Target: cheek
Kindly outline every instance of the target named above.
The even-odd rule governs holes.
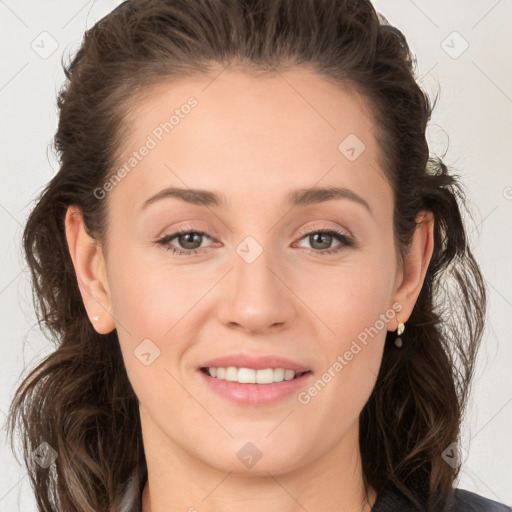
[[[179,268],[174,269],[154,263],[147,258],[148,251],[123,252],[123,257],[108,270],[110,287],[115,320],[129,332],[131,336],[136,338],[147,337],[163,338],[186,313],[192,303],[197,302],[198,294],[197,285],[191,285],[191,279],[187,272]]]
[[[205,301],[201,301],[219,278],[210,271],[199,274],[193,265],[173,265],[160,256],[155,257],[154,251],[159,249],[130,250],[124,247],[122,257],[116,258],[112,249],[110,261],[117,262],[107,269],[108,273],[115,320],[124,361],[135,390],[141,398],[148,393],[147,399],[152,401],[159,388],[166,395],[171,377],[164,370],[174,374],[191,343],[203,323],[196,318],[203,310]]]
[[[376,245],[374,250],[355,251],[338,265],[327,268],[309,269],[303,268],[295,276],[298,293],[313,313],[322,320],[325,327],[323,338],[330,332],[333,340],[333,344],[342,349],[348,341],[356,337],[365,330],[373,327],[379,331],[387,330],[380,317],[387,312],[389,318],[395,311],[390,311],[395,277],[395,268],[393,248],[384,245],[379,250]]]
[[[302,410],[301,420],[305,430],[314,430],[315,418],[329,416],[329,429],[333,432],[346,432],[350,426],[359,416],[375,385],[381,362],[387,331],[387,321],[395,315],[394,309],[388,307],[385,295],[378,292],[379,287],[369,279],[366,284],[361,278],[357,293],[339,293],[335,299],[325,305],[329,309],[331,321],[330,325],[331,333],[324,328],[316,331],[323,363],[310,387],[305,389],[298,395],[297,400]],[[326,436],[322,443],[328,443],[330,437]]]
[[[116,327],[126,369],[135,392],[141,402],[152,410],[161,406],[162,398],[167,396],[171,390],[176,393],[176,385],[170,374],[175,374],[174,362],[180,360],[186,348],[187,338],[175,335],[183,325],[179,322],[186,316],[191,304],[197,302],[197,295],[178,272],[168,273],[164,279],[163,269],[147,263],[142,255],[124,253],[123,259],[112,270],[109,279]]]
[[[317,402],[315,406],[321,408],[323,402],[334,408],[341,406],[352,413],[347,416],[354,418],[359,412],[368,398],[374,386],[379,369],[389,322],[394,318],[397,312],[393,307],[394,261],[393,247],[383,245],[381,250],[367,251],[347,260],[343,265],[329,270],[325,285],[306,288],[306,279],[302,285],[302,292],[308,301],[308,305],[322,322],[316,321],[316,339],[320,340],[323,366],[318,376],[320,381],[310,393],[307,391],[303,401]],[[317,399],[315,393],[324,396]]]

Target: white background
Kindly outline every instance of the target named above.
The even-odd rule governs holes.
[[[440,87],[441,96],[428,133],[432,151],[439,155],[461,175],[472,207],[473,220],[468,219],[468,230],[488,285],[489,297],[488,322],[474,382],[470,408],[464,425],[463,450],[465,454],[458,486],[512,505],[512,442],[509,435],[512,416],[512,395],[510,322],[512,318],[512,176],[510,160],[512,105],[512,2],[508,0],[375,0],[376,8],[405,34],[418,62],[417,73],[423,87],[432,96]],[[0,27],[2,72],[0,76],[1,148],[0,228],[3,242],[0,281],[0,308],[4,335],[1,341],[0,376],[0,512],[29,511],[36,508],[26,471],[16,461],[5,440],[5,415],[23,370],[27,371],[53,349],[37,328],[31,301],[29,274],[21,252],[20,239],[24,223],[36,196],[59,168],[49,148],[57,125],[56,95],[64,77],[59,60],[77,51],[84,31],[121,2],[112,0],[100,0],[95,3],[74,0],[66,2],[0,0]],[[52,50],[52,45],[59,45],[50,56],[43,54]],[[467,43],[469,47],[458,56]]]

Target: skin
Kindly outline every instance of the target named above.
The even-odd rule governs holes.
[[[433,218],[431,212],[422,212],[403,270],[398,267],[393,242],[393,194],[380,165],[380,150],[374,138],[374,121],[361,96],[339,88],[305,68],[256,76],[232,67],[224,72],[162,84],[133,111],[134,126],[124,156],[141,146],[154,128],[193,95],[199,103],[107,196],[109,232],[104,247],[86,235],[80,210],[70,206],[66,216],[66,236],[85,306],[96,331],[107,334],[116,327],[128,376],[138,398],[149,479],[143,494],[143,512],[198,510],[202,512],[233,512],[243,503],[245,512],[293,512],[301,510],[368,511],[377,496],[371,487],[365,499],[358,439],[359,415],[373,389],[382,357],[386,332],[397,330],[398,320],[406,323],[419,294],[433,250]],[[367,327],[372,326],[395,303],[400,303],[401,313],[390,318],[371,340],[307,405],[298,403],[296,393],[270,406],[238,405],[210,391],[195,369],[207,359],[236,352],[282,355],[311,368],[316,381]],[[291,208],[286,201],[290,190],[329,185],[349,188],[367,201],[373,213],[348,198]],[[229,206],[217,208],[189,204],[174,197],[156,201],[140,213],[143,202],[167,186],[204,189],[225,194]],[[200,240],[202,254],[176,255],[154,241],[180,227],[210,233]],[[344,243],[333,237],[330,243],[306,236],[323,228],[336,228],[357,240],[357,246],[344,246],[337,254],[318,254],[325,247],[336,249]],[[337,149],[348,134],[356,134],[367,148],[352,162]],[[235,250],[248,235],[254,238],[264,251],[253,263],[247,263]],[[160,355],[147,367],[132,352],[147,337],[160,349]],[[263,455],[252,468],[244,467],[236,453],[250,441]],[[168,244],[185,251],[184,239],[175,238]]]

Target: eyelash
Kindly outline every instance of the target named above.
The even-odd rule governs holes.
[[[299,241],[307,236],[315,234],[324,234],[333,235],[342,244],[333,249],[327,249],[319,250],[304,248],[302,248],[315,255],[322,255],[320,256],[336,254],[349,247],[355,247],[355,243],[353,239],[344,233],[333,228],[320,228],[302,233],[301,231]],[[202,252],[203,248],[187,250],[181,249],[175,247],[169,246],[169,242],[178,236],[188,234],[197,234],[211,239],[212,238],[207,232],[185,228],[179,228],[177,231],[156,241],[156,243],[162,246],[173,254],[188,256]]]

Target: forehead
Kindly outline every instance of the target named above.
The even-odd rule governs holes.
[[[135,101],[127,119],[131,136],[124,142],[122,155],[118,162],[120,168],[145,146],[151,148],[130,169],[129,176],[116,189],[115,195],[129,193],[137,204],[166,185],[222,191],[224,197],[244,197],[244,190],[276,199],[286,191],[286,201],[290,190],[321,185],[356,187],[359,191],[377,192],[386,182],[379,167],[379,149],[374,138],[374,122],[364,98],[340,87],[309,70],[301,69],[256,74],[229,68],[208,74],[161,82]]]

